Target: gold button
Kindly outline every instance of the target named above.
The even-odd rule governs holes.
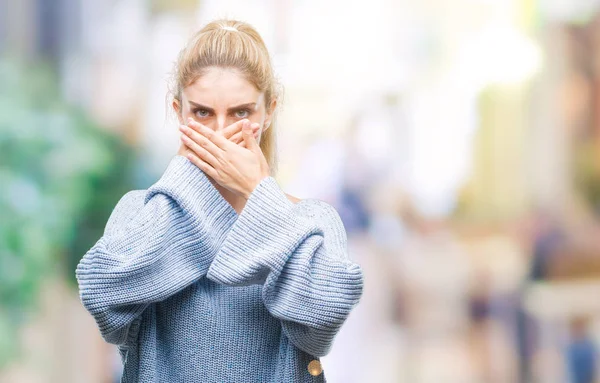
[[[322,368],[321,364],[319,360],[312,360],[308,365],[308,370],[311,375],[316,376],[317,376],[322,373]]]

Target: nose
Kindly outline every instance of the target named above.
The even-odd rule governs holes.
[[[226,116],[224,115],[217,115],[217,117],[216,131],[223,130],[226,126]]]
[[[226,116],[217,115],[216,118],[213,118],[208,121],[203,122],[205,126],[214,131],[218,131],[224,129],[227,125],[227,121]]]

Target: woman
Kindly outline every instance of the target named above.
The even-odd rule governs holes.
[[[119,201],[107,223],[103,237],[85,254],[76,271],[82,303],[95,319],[104,340],[118,346],[124,365],[124,382],[326,382],[319,358],[328,353],[337,332],[362,295],[363,275],[360,266],[349,260],[346,248],[346,234],[338,214],[330,205],[315,199],[300,200],[284,193],[271,174],[274,164],[274,120],[278,94],[269,55],[261,37],[250,25],[237,21],[221,20],[209,24],[196,34],[182,51],[177,62],[173,106],[181,124],[182,145],[159,180],[147,190],[130,191]]]

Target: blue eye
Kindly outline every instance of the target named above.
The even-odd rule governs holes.
[[[235,112],[235,116],[238,118],[243,118],[241,119],[248,117],[250,113],[250,111],[246,109],[242,109],[244,110],[239,110]]]
[[[207,110],[201,109],[197,109],[199,110],[194,111],[194,114],[199,117],[202,118],[206,117],[210,114]]]

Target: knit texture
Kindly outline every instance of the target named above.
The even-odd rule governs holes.
[[[296,203],[290,202],[273,177],[266,177],[253,191],[240,214],[224,199],[202,171],[184,157],[177,155],[171,161],[161,178],[148,189],[131,191],[123,196],[111,214],[102,237],[83,257],[76,269],[81,301],[94,318],[102,336],[107,342],[117,345],[124,365],[122,382],[242,382],[247,383],[326,382],[325,371],[315,377],[309,373],[308,364],[329,353],[336,334],[362,295],[363,285],[362,268],[348,258],[346,233],[337,211],[325,202],[309,198]]]

